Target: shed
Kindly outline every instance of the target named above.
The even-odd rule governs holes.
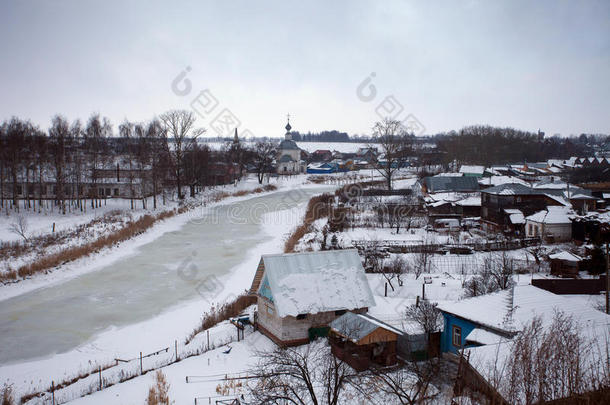
[[[567,251],[562,251],[548,256],[551,262],[551,274],[554,275],[564,277],[577,277],[579,272],[579,264],[582,260],[582,258],[578,256]]]
[[[344,361],[357,371],[364,371],[373,363],[384,366],[396,365],[397,359],[396,355],[398,338],[403,332],[369,315],[348,312],[331,322],[330,327],[329,339],[332,353],[338,358]]]

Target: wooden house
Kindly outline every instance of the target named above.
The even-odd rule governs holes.
[[[317,336],[326,336],[331,322],[348,311],[364,314],[375,302],[358,253],[355,249],[268,255],[262,255],[249,293],[257,296],[257,318],[256,323],[259,330],[280,346],[293,346],[307,343]]]
[[[348,364],[357,371],[364,371],[373,363],[383,366],[390,366],[397,363],[397,344],[398,338],[403,332],[366,314],[360,314],[348,312],[330,323],[329,341],[331,346],[331,351],[335,356]]]

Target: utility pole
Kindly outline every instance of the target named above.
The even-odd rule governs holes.
[[[609,316],[610,314],[610,262],[610,251],[608,251],[608,241],[606,241],[606,312]]]

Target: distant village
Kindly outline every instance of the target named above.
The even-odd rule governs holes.
[[[349,172],[371,172],[370,178],[345,184],[340,190],[311,201],[304,223],[287,242],[284,254],[262,256],[249,293],[257,299],[253,327],[281,347],[303,346],[325,336],[334,356],[365,377],[356,381],[392,403],[448,403],[455,404],[606,403],[610,397],[610,371],[608,364],[610,322],[608,294],[608,244],[610,236],[610,157],[603,149],[597,155],[498,165],[446,164],[420,164],[414,155],[403,156],[387,140],[347,154],[322,148],[302,155],[302,167],[292,166],[279,171],[306,171],[316,183],[338,181]],[[570,182],[581,172],[594,173],[590,181]],[[292,151],[297,147],[288,134],[282,144]],[[411,388],[403,391],[407,378],[414,378]],[[370,377],[383,387],[365,385]]]

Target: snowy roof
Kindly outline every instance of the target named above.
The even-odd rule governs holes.
[[[382,328],[398,335],[403,335],[403,332],[367,314],[358,314],[351,312],[347,312],[333,321],[329,325],[332,330],[349,339],[356,342],[367,336],[379,328]]]
[[[525,222],[525,218],[523,212],[518,209],[504,209],[504,212],[509,215],[509,218],[512,224],[524,224]]]
[[[460,173],[479,174],[483,174],[485,170],[485,167],[483,166],[466,165],[462,165],[460,169]]]
[[[594,200],[597,198],[588,195],[580,194],[574,194],[576,195],[572,195],[568,198],[573,199],[583,199]]]
[[[507,339],[502,336],[481,328],[474,328],[466,337],[466,341],[467,341],[484,345],[491,344],[495,344]]]
[[[572,213],[570,209],[566,207],[554,206],[548,206],[546,210],[540,211],[530,216],[526,217],[526,220],[534,222],[549,224],[569,224],[572,222],[569,216]]]
[[[510,183],[508,184],[503,184],[482,190],[482,192],[490,194],[503,195],[521,195],[538,194],[533,189],[522,184],[516,184]]]
[[[579,302],[560,296],[530,285],[519,285],[514,287],[512,297],[512,306],[510,305],[511,297],[511,289],[505,290],[490,294],[461,300],[456,302],[442,302],[437,306],[441,311],[455,315],[477,324],[501,331],[512,332],[520,330],[536,316],[541,316],[543,323],[551,322],[555,311],[562,311],[589,326],[597,326],[610,325],[610,316],[603,313],[584,303]]]
[[[481,206],[481,200],[480,196],[471,196],[455,202],[455,204],[462,206]]]
[[[479,180],[479,184],[483,186],[489,185],[490,186],[497,186],[503,184],[521,184],[525,186],[529,186],[527,182],[516,177],[511,176],[497,175],[493,175]]]
[[[280,142],[279,147],[280,150],[298,150],[299,148],[296,143],[292,140],[288,139],[285,139]]]
[[[432,176],[435,177],[463,177],[463,173],[455,172],[442,172]]]
[[[550,260],[551,259],[555,259],[574,262],[578,262],[582,260],[582,258],[576,255],[566,251],[562,251],[557,253],[549,255]]]
[[[350,249],[287,254],[263,255],[262,259],[264,263],[264,276],[268,282],[278,314],[282,317],[339,310],[349,310],[375,306],[375,302],[358,253],[356,249]]]

